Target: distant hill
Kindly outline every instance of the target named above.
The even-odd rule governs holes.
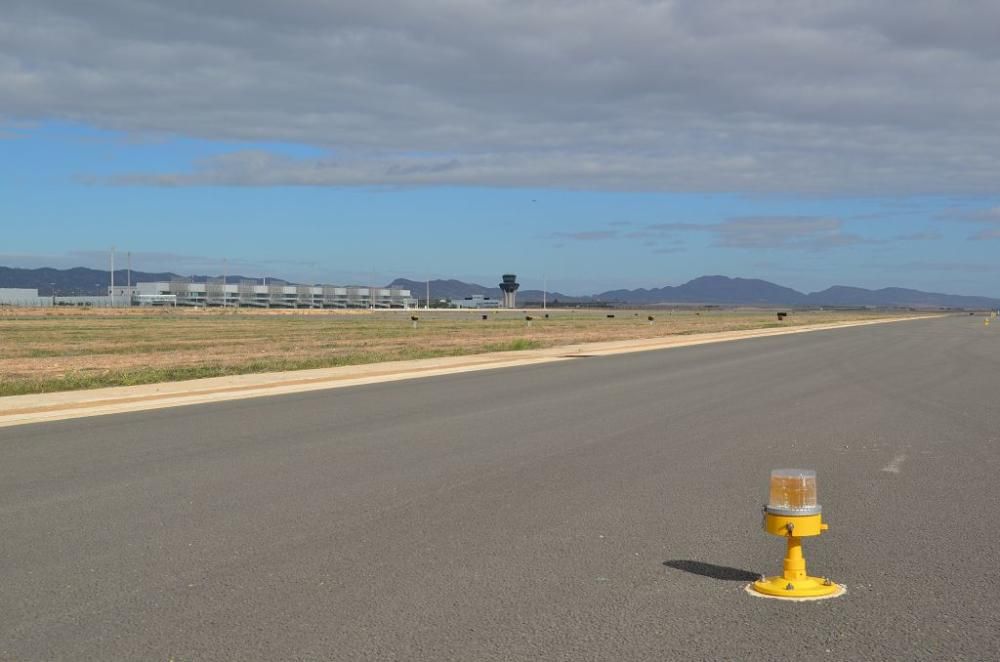
[[[106,295],[111,273],[107,270],[99,270],[81,267],[66,269],[40,268],[34,269],[14,268],[0,266],[0,287],[13,288],[33,288],[38,290],[41,296]],[[167,281],[183,277],[170,272],[155,273],[132,270],[131,275],[132,283],[144,282]],[[127,282],[128,274],[126,269],[119,270],[115,269],[115,283],[122,286]],[[259,283],[263,280],[259,278],[249,278],[238,275],[231,275],[226,278],[228,283],[238,283],[242,280],[253,280]],[[206,282],[208,275],[183,276],[195,282]],[[268,282],[288,283],[280,279],[268,279]]]
[[[811,305],[837,306],[858,305],[893,307],[996,309],[1000,306],[1000,300],[991,298],[926,292],[902,288],[885,288],[877,290],[869,290],[861,288],[838,286],[834,286],[820,292],[811,293],[806,298]]]
[[[653,304],[660,303],[697,303],[720,304],[765,305],[800,305],[806,303],[806,296],[795,290],[758,279],[729,278],[722,276],[703,276],[676,287],[669,286],[657,289],[615,290],[595,295],[596,299],[607,301],[621,301],[629,303]]]
[[[611,290],[588,297],[571,296],[549,291],[547,297],[550,302],[558,300],[566,303],[606,302],[637,305],[676,304],[749,305],[766,306],[888,307],[937,309],[941,308],[1000,309],[1000,299],[924,292],[916,290],[899,288],[887,288],[876,290],[839,286],[808,294],[760,279],[748,279],[714,275],[700,277],[678,286],[649,289]],[[481,285],[454,280],[432,280],[431,285],[431,299],[447,298],[454,299],[480,294],[492,297],[500,297],[500,288],[488,288]],[[391,285],[410,289],[414,297],[423,298],[426,283],[398,277]],[[540,302],[543,294],[537,290],[521,290],[517,298],[519,303]]]
[[[854,287],[834,286],[822,291],[806,294],[759,279],[730,278],[723,276],[702,276],[679,286],[647,290],[616,290],[594,295],[599,300],[638,304],[677,303],[699,303],[712,304],[852,307],[860,306],[918,308],[955,308],[992,309],[1000,307],[1000,299],[926,292],[901,288],[886,288],[875,290]]]
[[[679,304],[752,305],[765,306],[891,307],[912,308],[1000,309],[1000,299],[927,292],[902,288],[886,288],[875,290],[854,287],[838,286],[807,294],[760,279],[747,279],[713,275],[699,277],[681,285],[650,289],[612,290],[591,296],[571,296],[556,292],[547,292],[547,301],[571,303],[605,302],[636,305]],[[98,295],[107,293],[110,272],[80,267],[64,270],[49,268],[27,269],[0,266],[0,287],[38,289],[41,296],[62,295]],[[451,279],[431,281],[431,299],[458,299],[478,294],[498,299],[501,295],[500,287],[491,287]],[[412,297],[423,298],[426,282],[397,277],[389,286],[411,290]],[[171,272],[155,273],[132,270],[132,282],[166,281],[182,277]],[[540,303],[543,297],[541,290],[519,290],[516,297],[519,304]],[[231,274],[227,281],[234,284],[246,279],[262,284],[263,279]],[[125,284],[127,276],[127,270],[115,270],[115,283]],[[206,282],[208,275],[187,276],[194,282]],[[293,284],[282,279],[268,278],[271,283]]]
[[[452,279],[444,280],[430,280],[431,300],[446,299],[461,299],[475,295],[481,295],[496,299],[501,298],[501,291],[499,287],[487,287],[480,285]],[[404,278],[396,278],[388,287],[397,287],[410,290],[413,298],[424,299],[427,285],[426,281],[416,281]],[[541,290],[517,290],[517,303],[539,302],[543,301],[543,294]],[[555,292],[548,292],[546,296],[548,301],[577,302],[590,300],[590,297],[575,297]]]
[[[482,295],[495,298],[500,296],[500,288],[488,288],[480,285],[467,283],[455,279],[442,280],[430,280],[431,298],[436,299],[459,299],[474,295]],[[388,285],[393,288],[409,289],[414,297],[424,298],[427,286],[427,281],[416,281],[404,278],[397,278]]]

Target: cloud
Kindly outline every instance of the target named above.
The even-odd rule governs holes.
[[[970,212],[965,215],[965,220],[980,222],[995,223],[1000,224],[1000,206],[984,209],[983,209]]]
[[[611,230],[600,230],[596,231],[564,232],[557,232],[552,234],[553,237],[577,241],[601,241],[618,238],[619,232]]]
[[[172,3],[150,0],[36,0],[8,3],[0,20],[0,119],[68,121],[135,135],[184,136],[246,143],[281,142],[319,147],[321,158],[299,159],[241,149],[185,170],[127,172],[109,181],[120,185],[333,186],[524,186],[580,189],[872,194],[897,193],[993,193],[1000,178],[999,87],[982,83],[1000,79],[1000,49],[993,30],[1000,21],[1000,4],[984,0],[955,6],[929,2],[848,2],[582,0],[547,3],[482,0],[399,0],[348,2],[215,0],[210,3]]]
[[[996,223],[1000,224],[1000,206],[993,206],[995,207],[973,209],[963,208],[952,208],[944,210],[938,213],[935,218],[939,220],[947,220],[977,223]]]
[[[757,249],[793,249],[817,251],[865,243],[875,243],[874,240],[863,238],[855,234],[844,232],[840,219],[800,216],[787,217],[753,217],[731,218],[713,228],[716,235],[716,245],[723,247]]]
[[[925,261],[914,261],[897,265],[879,265],[879,268],[885,268],[885,266],[891,266],[896,269],[903,271],[912,271],[921,272],[925,271],[950,272],[981,274],[1000,273],[1000,265],[996,264],[968,262],[947,262]]]
[[[949,220],[969,223],[986,224],[993,227],[987,227],[968,237],[969,241],[986,241],[1000,239],[1000,206],[980,209],[952,209],[946,210],[937,215],[938,220]]]
[[[651,224],[644,226],[640,229],[628,233],[626,236],[630,238],[639,238],[660,237],[686,232],[701,232],[710,229],[712,225],[678,222],[664,223]]]
[[[653,252],[676,252],[684,242],[677,238],[678,234],[701,233],[710,234],[716,247],[754,250],[765,249],[820,251],[863,244],[876,244],[884,241],[865,237],[845,231],[841,219],[807,216],[753,216],[729,218],[715,223],[697,223],[677,222],[650,224],[622,235],[618,230],[595,230],[553,233],[553,237],[583,241],[598,241],[623,239],[640,240],[641,245],[648,247],[659,246],[666,240],[671,248]],[[917,235],[909,235],[912,240]]]
[[[937,232],[915,232],[895,236],[893,239],[899,241],[933,241],[942,239],[943,235]]]
[[[969,240],[977,241],[1000,240],[1000,228],[987,228],[989,229],[984,229],[970,236]]]

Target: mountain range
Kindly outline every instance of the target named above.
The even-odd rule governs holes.
[[[696,278],[681,285],[650,289],[612,290],[586,297],[569,296],[556,292],[547,292],[548,302],[577,303],[613,303],[647,305],[666,304],[760,305],[773,306],[802,306],[934,308],[1000,309],[1000,299],[926,292],[901,288],[886,288],[875,290],[854,287],[836,286],[808,294],[763,280],[738,278],[714,275]],[[430,282],[431,298],[463,298],[477,293],[498,298],[501,290],[455,280],[435,280]],[[415,297],[423,298],[426,283],[399,278],[392,285],[410,289]],[[520,303],[541,303],[542,292],[535,290],[518,291],[517,298]]]
[[[1000,308],[1000,299],[937,293],[901,288],[886,288],[875,290],[854,287],[834,286],[818,292],[805,293],[760,279],[746,279],[714,275],[696,278],[681,285],[649,289],[612,290],[589,296],[574,296],[548,291],[547,298],[550,303],[613,303],[643,305],[670,304],[756,305],[775,306],[808,306],[996,309]],[[63,270],[50,268],[26,269],[0,266],[0,287],[38,289],[41,296],[92,295],[105,294],[110,272],[81,267]],[[479,294],[495,298],[500,298],[500,289],[456,280],[431,280],[430,285],[432,299],[457,299]],[[415,298],[423,299],[427,282],[397,278],[388,286],[409,289]],[[131,282],[167,281],[180,277],[172,272],[155,273],[131,271]],[[541,290],[519,290],[518,303],[540,303],[543,297]],[[250,279],[259,283],[264,279],[234,275],[227,278],[231,284]],[[115,282],[124,284],[128,276],[126,270],[115,270]],[[205,282],[208,276],[188,276],[194,282]],[[267,282],[290,283],[284,280],[271,278]]]
[[[40,296],[85,296],[106,295],[110,279],[110,271],[81,267],[66,269],[43,268],[29,269],[0,266],[0,288],[24,288],[37,289]],[[131,283],[167,281],[183,277],[170,272],[147,272],[131,270]],[[129,274],[126,269],[115,269],[115,285],[126,285]],[[227,278],[227,283],[238,283],[244,280],[249,280],[262,283],[263,279],[230,274]],[[193,282],[206,282],[210,276],[184,276]],[[288,281],[270,278],[268,282],[288,285]]]
[[[1000,306],[1000,299],[937,293],[901,288],[885,288],[874,290],[854,287],[836,286],[808,294],[759,279],[730,278],[723,276],[703,276],[678,286],[647,290],[615,290],[596,295],[599,300],[646,304],[665,303],[686,303],[807,306],[859,306],[919,308],[955,308],[994,309]]]
[[[433,300],[446,299],[460,299],[476,295],[481,295],[496,299],[501,298],[501,291],[499,287],[488,287],[452,279],[446,280],[430,280],[430,295]],[[413,297],[423,300],[426,296],[427,281],[416,281],[403,278],[396,278],[388,287],[397,287],[410,290]],[[545,295],[548,301],[558,300],[562,302],[585,302],[595,300],[591,297],[576,297],[550,291]],[[540,290],[518,290],[517,297],[519,301],[530,302],[542,302],[544,293]]]

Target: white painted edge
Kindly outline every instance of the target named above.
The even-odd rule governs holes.
[[[754,590],[752,582],[745,586],[745,592],[755,597],[765,599],[771,599],[783,602],[813,602],[831,599],[842,596],[847,592],[846,586],[841,584],[834,584],[839,588],[835,592],[824,596],[804,597],[784,597],[765,594]]]

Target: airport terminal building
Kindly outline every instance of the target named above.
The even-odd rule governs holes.
[[[458,308],[482,309],[491,308],[500,308],[500,301],[484,295],[476,295],[468,296],[461,299],[455,299],[451,300],[451,305]]]
[[[52,300],[51,297],[41,297],[37,289],[21,288],[0,288],[0,306],[32,306],[36,307],[50,305]]]
[[[153,282],[137,283],[129,292],[123,292],[125,300],[131,300],[132,305],[166,305],[212,307],[230,307],[343,309],[354,308],[407,309],[416,307],[416,300],[412,298],[409,290],[393,288],[373,288],[360,286],[260,284],[253,281],[225,284],[220,280],[216,282],[201,283],[183,282]]]

